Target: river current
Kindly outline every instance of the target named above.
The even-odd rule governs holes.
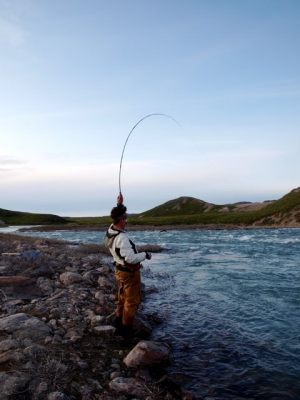
[[[165,248],[163,252],[154,254],[152,260],[144,263],[142,278],[146,286],[146,297],[143,307],[145,311],[162,317],[163,321],[153,332],[154,339],[162,339],[171,343],[173,348],[173,361],[169,372],[173,374],[177,381],[190,390],[200,399],[213,400],[241,399],[280,400],[300,400],[300,229],[259,229],[255,230],[202,230],[130,232],[130,236],[136,244],[158,244]],[[103,238],[103,232],[58,231],[54,232],[36,232],[32,235],[89,243],[99,243]]]

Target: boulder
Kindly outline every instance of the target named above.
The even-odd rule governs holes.
[[[124,361],[125,365],[132,368],[141,367],[148,367],[159,364],[167,362],[169,359],[170,354],[170,350],[167,345],[152,341],[140,341],[130,352],[125,358]]]

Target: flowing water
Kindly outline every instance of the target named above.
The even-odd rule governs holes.
[[[300,229],[260,229],[256,230],[194,230],[161,232],[157,231],[135,232],[129,234],[137,244],[152,243],[162,245],[165,250],[153,256],[152,261],[144,263],[143,280],[146,285],[146,300],[144,308],[147,312],[157,313],[165,321],[154,330],[154,337],[169,341],[173,347],[173,362],[170,371],[182,384],[199,398],[208,400],[245,399],[300,400]],[[79,232],[59,231],[33,234],[80,242],[97,243],[104,237],[102,232]]]

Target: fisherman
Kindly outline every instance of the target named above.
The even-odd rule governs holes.
[[[138,252],[133,242],[129,239],[125,229],[127,219],[126,208],[123,204],[123,197],[120,192],[117,199],[117,206],[111,210],[111,217],[113,222],[107,230],[105,242],[113,257],[115,268],[115,275],[118,287],[117,304],[115,312],[116,318],[116,333],[126,337],[131,337],[132,329],[134,318],[141,300],[141,283],[140,270],[142,267],[141,262],[146,259],[150,260],[152,256],[150,252]]]

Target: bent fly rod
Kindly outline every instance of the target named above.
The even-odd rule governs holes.
[[[160,113],[152,113],[143,117],[133,126],[128,135],[124,144],[121,156],[119,171],[119,193],[122,193],[121,186],[121,178],[122,166],[123,158],[126,146],[129,139],[132,133],[139,124],[146,119],[151,117],[158,116],[165,117],[170,119],[174,122],[179,126],[181,125],[171,116],[166,114]]]

